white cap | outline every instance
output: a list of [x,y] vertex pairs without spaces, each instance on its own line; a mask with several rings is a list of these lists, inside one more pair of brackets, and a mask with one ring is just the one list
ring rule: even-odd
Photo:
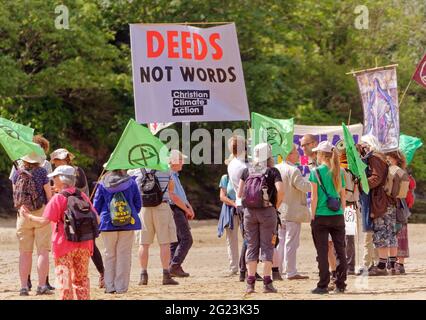
[[71,166],[67,165],[63,165],[56,167],[56,169],[50,174],[48,174],[49,179],[50,178],[60,175],[71,176],[75,176],[75,168]]
[[370,150],[376,151],[380,151],[380,144],[377,138],[371,134],[369,134],[362,136],[360,140],[362,142],[360,143],[365,143],[369,145],[370,146]]
[[324,152],[332,152],[334,148],[334,146],[328,141],[323,141],[319,143],[317,147],[312,149],[313,152],[321,151]]
[[270,158],[272,157],[272,148],[270,144],[266,143],[261,143],[257,145],[256,145],[253,150],[253,161],[257,163],[266,161]]
[[25,161],[26,162],[34,164],[37,163],[42,164],[44,160],[42,157],[34,152],[31,153],[22,157],[21,156],[21,160]]
[[65,148],[61,148],[54,151],[50,154],[51,161],[56,159],[63,160],[67,158],[68,155],[69,157],[69,159],[72,160],[76,157],[75,156]]
[[189,158],[177,149],[174,149],[170,151],[169,158],[169,163],[173,163],[178,162],[180,159],[184,159]]

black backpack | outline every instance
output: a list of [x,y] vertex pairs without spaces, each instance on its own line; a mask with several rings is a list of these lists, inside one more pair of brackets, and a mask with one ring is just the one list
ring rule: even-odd
[[97,219],[97,214],[92,210],[90,204],[82,196],[80,191],[76,189],[75,193],[61,192],[67,199],[67,209],[64,215],[64,229],[67,240],[73,242],[81,242],[89,240],[94,240],[99,234],[99,229]]
[[161,204],[163,200],[163,196],[167,189],[168,184],[164,190],[162,190],[158,179],[155,174],[157,170],[152,170],[148,173],[145,169],[141,169],[142,179],[140,188],[142,201],[142,207],[155,207]]

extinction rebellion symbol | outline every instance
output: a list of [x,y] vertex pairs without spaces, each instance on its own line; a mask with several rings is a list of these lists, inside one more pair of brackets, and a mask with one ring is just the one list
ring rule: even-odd
[[266,129],[267,133],[267,141],[272,147],[272,145],[276,145],[281,146],[283,142],[283,140],[282,136],[278,130],[276,128],[272,127],[269,127]]
[[159,154],[155,148],[152,145],[148,144],[140,144],[132,147],[129,151],[128,156],[128,160],[131,165],[138,165],[146,167],[148,166],[148,162],[146,161],[149,161],[151,165],[154,164],[159,164],[160,160]]
[[11,128],[7,126],[3,125],[0,125],[0,129],[4,130],[7,135],[15,139],[20,139],[18,132],[17,132]]

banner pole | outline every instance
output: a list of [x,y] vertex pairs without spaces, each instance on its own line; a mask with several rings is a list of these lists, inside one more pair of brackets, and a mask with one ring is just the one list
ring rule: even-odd
[[400,101],[399,103],[399,107],[400,107],[403,101],[407,91],[412,82],[413,78],[412,80],[412,76],[407,86],[404,91]]
[[103,168],[103,169],[100,176],[99,177],[92,192],[90,196],[90,200],[91,202],[94,195],[100,180],[103,178],[105,170],[105,168]]
[[348,120],[348,125],[347,123],[348,127],[350,125],[351,117],[351,110],[350,108]]
[[390,65],[379,67],[372,68],[360,70],[347,72],[346,75],[352,74],[354,75],[358,73],[366,72],[370,71],[374,71],[386,69],[399,66],[397,65],[399,64],[394,64]]

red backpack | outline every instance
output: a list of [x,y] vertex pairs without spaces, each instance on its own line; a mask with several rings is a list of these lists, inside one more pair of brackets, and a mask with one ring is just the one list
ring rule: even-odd
[[410,175],[409,178],[409,190],[406,197],[406,201],[408,208],[412,208],[414,204],[415,200],[415,196],[414,191],[416,187],[416,182],[414,178]]
[[25,170],[19,170],[17,179],[14,188],[13,196],[14,204],[15,208],[19,208],[24,204],[30,211],[34,211],[40,209],[44,205],[43,198],[38,193],[36,188],[36,184],[31,173]]

